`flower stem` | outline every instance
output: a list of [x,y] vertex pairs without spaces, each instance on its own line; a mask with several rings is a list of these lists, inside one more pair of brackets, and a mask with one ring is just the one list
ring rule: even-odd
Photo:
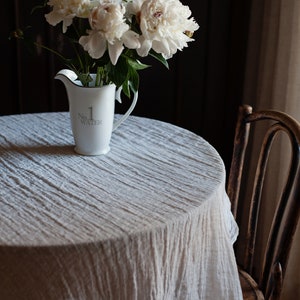
[[37,47],[39,47],[48,51],[49,51],[57,56],[62,59],[62,60],[67,61],[67,59],[65,57],[55,50],[52,49],[44,45],[40,44],[36,42],[33,42],[33,44]]
[[101,80],[101,67],[97,67],[97,72],[95,82],[95,86],[98,87],[100,86]]

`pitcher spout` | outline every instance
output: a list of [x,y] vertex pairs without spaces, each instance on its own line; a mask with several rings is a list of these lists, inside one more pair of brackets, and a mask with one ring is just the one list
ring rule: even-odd
[[77,78],[77,76],[75,72],[71,70],[67,69],[62,69],[56,74],[55,79],[61,80],[64,84],[66,88],[74,84],[74,83]]

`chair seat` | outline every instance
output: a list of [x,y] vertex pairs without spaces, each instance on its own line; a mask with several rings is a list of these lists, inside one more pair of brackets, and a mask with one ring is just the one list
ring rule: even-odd
[[242,291],[244,300],[263,300],[265,299],[256,282],[248,273],[239,268],[239,276],[241,284]]

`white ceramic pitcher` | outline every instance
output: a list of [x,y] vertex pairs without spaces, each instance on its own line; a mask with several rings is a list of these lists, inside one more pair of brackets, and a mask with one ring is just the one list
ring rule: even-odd
[[71,122],[72,130],[75,142],[75,151],[80,154],[85,155],[99,155],[108,153],[110,150],[110,143],[112,132],[125,121],[133,110],[136,104],[138,96],[137,91],[134,95],[132,103],[127,112],[114,123],[115,100],[121,101],[120,95],[122,90],[121,86],[116,92],[116,86],[113,84],[106,85],[102,87],[83,87],[74,72],[67,69],[63,69],[56,74],[55,79],[59,79],[64,83],[68,97]]

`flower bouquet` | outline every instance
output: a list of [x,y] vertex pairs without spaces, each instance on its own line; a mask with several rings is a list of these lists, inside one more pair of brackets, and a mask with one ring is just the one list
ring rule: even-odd
[[[48,23],[53,26],[61,24],[63,33],[69,41],[74,51],[73,57],[67,57],[56,50],[40,44],[34,41],[34,45],[49,50],[60,58],[67,67],[75,72],[84,88],[92,85],[101,86],[113,83],[118,87],[122,86],[123,92],[129,97],[130,91],[137,92],[139,85],[139,71],[150,66],[141,62],[144,57],[151,56],[168,67],[167,60],[173,56],[177,51],[187,47],[187,43],[193,41],[192,35],[199,27],[192,17],[189,7],[184,5],[178,0],[49,0],[33,9],[42,8],[48,10],[45,16]],[[13,35],[19,38],[25,39],[24,31],[16,30]],[[91,74],[96,74],[96,80],[92,78]]]

